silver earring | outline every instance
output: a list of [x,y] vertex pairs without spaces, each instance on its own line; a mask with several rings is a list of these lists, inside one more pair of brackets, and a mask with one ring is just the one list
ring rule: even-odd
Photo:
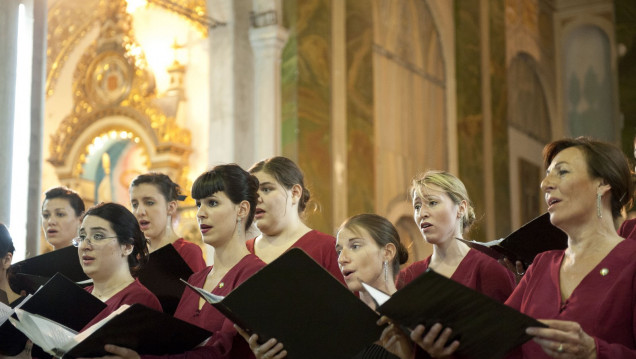
[[385,260],[383,264],[384,276],[384,278],[385,282],[388,282],[388,261]]
[[597,199],[596,203],[597,211],[597,216],[598,218],[602,218],[601,203],[601,194],[597,193]]

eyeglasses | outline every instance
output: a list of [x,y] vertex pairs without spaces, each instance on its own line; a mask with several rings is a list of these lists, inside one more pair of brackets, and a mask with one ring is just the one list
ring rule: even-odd
[[85,235],[81,235],[75,238],[73,238],[72,242],[73,246],[78,247],[83,241],[87,240],[88,244],[92,246],[94,244],[98,244],[102,242],[103,240],[108,239],[117,238],[117,236],[105,236],[104,234],[100,233],[94,233],[90,238]]

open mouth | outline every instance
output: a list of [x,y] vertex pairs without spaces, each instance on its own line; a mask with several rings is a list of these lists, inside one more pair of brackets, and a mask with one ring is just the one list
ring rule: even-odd
[[430,227],[431,227],[433,226],[429,223],[422,223],[420,226],[421,230],[424,230]]
[[344,279],[349,279],[354,272],[355,274],[355,270],[343,270],[342,272]]
[[58,231],[53,229],[49,229],[48,231],[47,229],[47,234],[49,234],[49,235],[58,233]]
[[146,220],[140,220],[139,223],[140,227],[142,230],[143,231],[149,228],[150,222]]
[[549,200],[548,198],[547,205],[548,203],[548,208],[549,208],[558,203],[562,201],[561,200],[556,198],[550,198]]
[[96,258],[87,255],[83,255],[82,258],[82,264],[86,265],[91,264],[94,260]]

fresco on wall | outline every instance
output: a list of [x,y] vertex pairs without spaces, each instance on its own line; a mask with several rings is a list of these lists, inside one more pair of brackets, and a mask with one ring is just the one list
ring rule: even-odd
[[531,56],[525,53],[520,53],[512,60],[508,74],[508,97],[509,101],[508,112],[509,122],[511,126],[543,144],[550,142],[552,138],[551,127],[545,93],[535,70],[537,64]]
[[106,140],[104,146],[88,155],[83,167],[82,179],[88,180],[95,184],[93,192],[94,204],[102,202],[116,202],[126,206],[129,202],[129,195],[128,193],[129,185],[136,176],[147,171],[147,156],[143,148],[132,141],[115,139],[117,140]]
[[615,117],[613,91],[614,86],[612,82],[610,60],[610,48],[609,41],[605,33],[597,27],[585,25],[574,29],[566,38],[564,42],[564,67],[563,92],[565,114],[569,128],[569,135],[574,136],[588,135],[603,140],[613,142],[616,136]]

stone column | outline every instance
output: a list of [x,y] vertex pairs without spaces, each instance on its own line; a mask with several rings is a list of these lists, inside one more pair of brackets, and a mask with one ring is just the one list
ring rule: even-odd
[[234,141],[235,134],[234,123],[234,112],[235,90],[232,76],[233,72],[234,50],[233,44],[234,38],[233,20],[234,16],[233,0],[223,0],[214,5],[212,0],[208,0],[208,8],[215,6],[221,7],[218,11],[227,17],[219,20],[228,23],[210,30],[209,37],[210,75],[209,73],[210,95],[209,111],[210,115],[208,134],[208,155],[207,163],[208,167],[221,163],[235,162]]
[[287,40],[288,31],[278,24],[278,22],[264,26],[251,28],[249,33],[254,55],[254,128],[255,137],[253,162],[268,157],[281,154],[281,54]]
[[20,0],[1,0],[0,5],[0,47],[0,53],[4,55],[0,57],[0,198],[4,198],[0,203],[0,222],[9,225],[10,215],[11,182],[13,138],[13,126],[15,99],[15,91],[17,52],[18,10]]
[[33,0],[33,48],[31,102],[31,127],[29,161],[29,179],[27,201],[26,253],[33,255],[39,254],[39,246],[41,233],[40,228],[40,220],[41,206],[40,201],[42,190],[43,140],[44,111],[46,70],[47,24],[47,0]]

